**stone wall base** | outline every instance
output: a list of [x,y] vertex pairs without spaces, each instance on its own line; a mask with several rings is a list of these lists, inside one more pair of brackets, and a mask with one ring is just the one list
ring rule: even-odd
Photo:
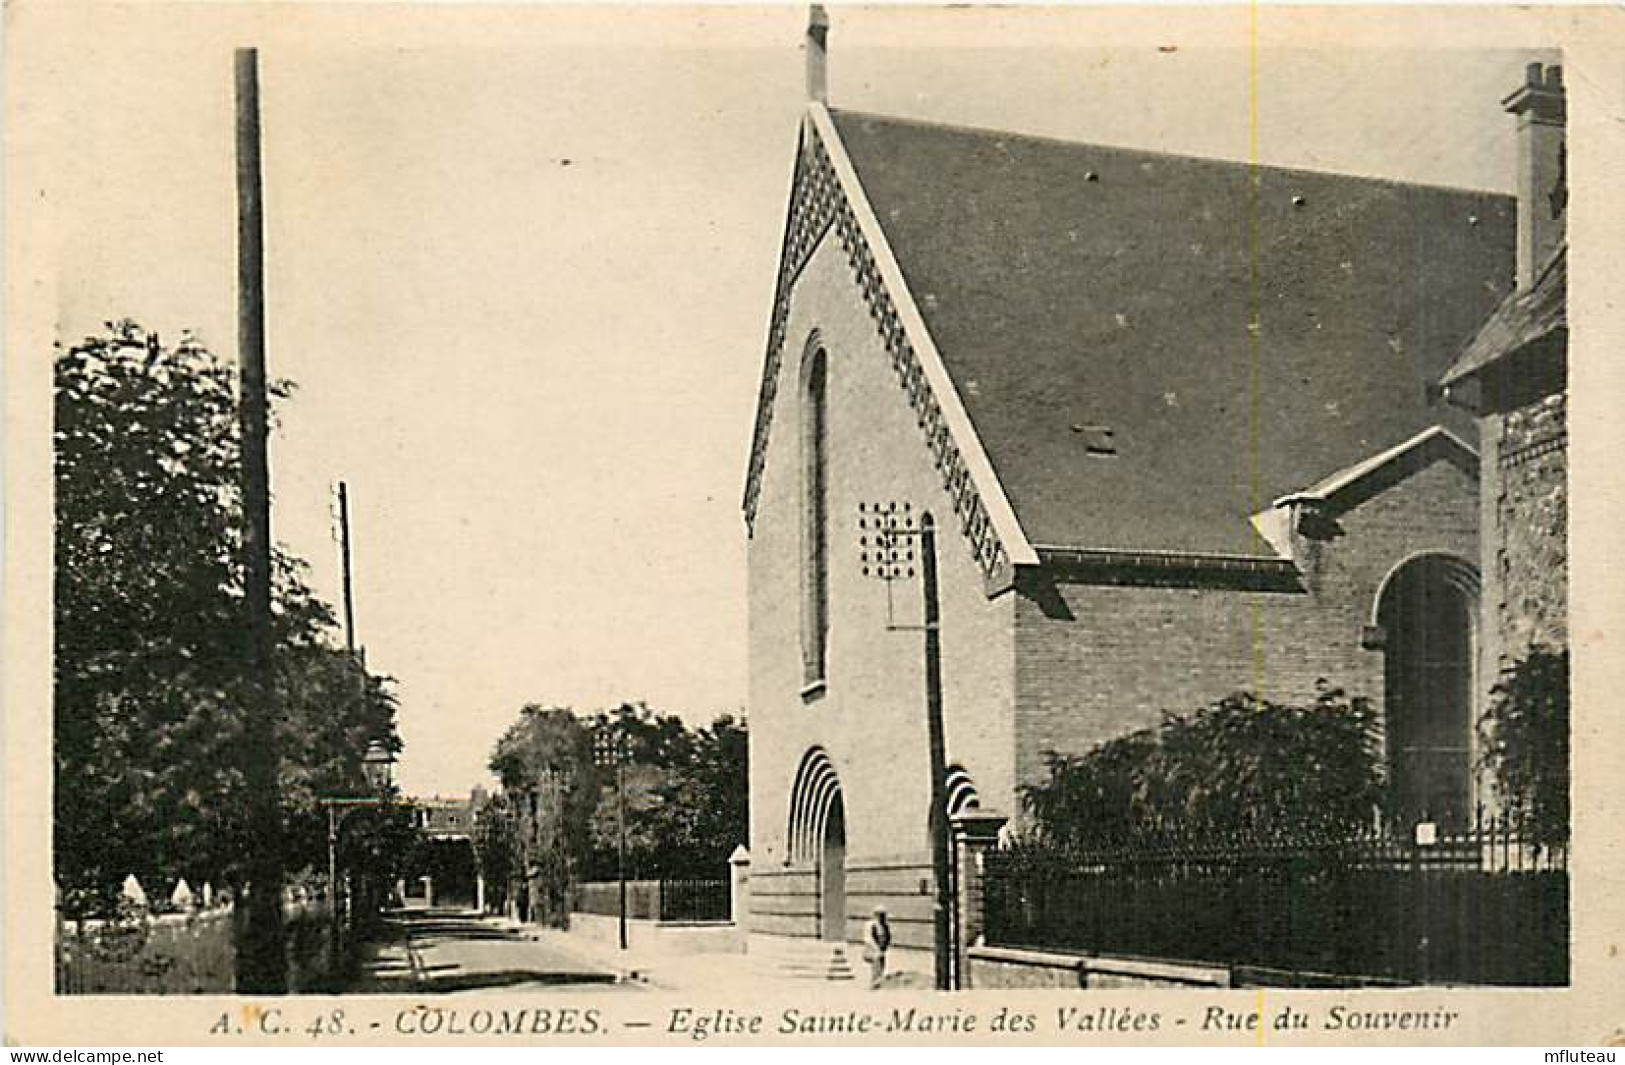
[[1232,986],[1230,970],[1220,967],[1093,955],[1089,956],[1022,949],[980,946],[967,951],[969,984],[970,988],[1073,988],[1102,990],[1141,988],[1222,988]]

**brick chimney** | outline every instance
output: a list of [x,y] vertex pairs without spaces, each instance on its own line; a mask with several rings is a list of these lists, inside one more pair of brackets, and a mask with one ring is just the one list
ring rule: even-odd
[[1565,101],[1561,65],[1533,63],[1527,65],[1524,83],[1503,101],[1504,110],[1517,117],[1519,152],[1517,243],[1517,283],[1520,291],[1532,286],[1536,273],[1564,238],[1567,191],[1565,148]]
[[810,6],[806,34],[806,93],[809,101],[826,102],[827,94],[827,42],[830,24],[827,14],[822,4],[814,4]]

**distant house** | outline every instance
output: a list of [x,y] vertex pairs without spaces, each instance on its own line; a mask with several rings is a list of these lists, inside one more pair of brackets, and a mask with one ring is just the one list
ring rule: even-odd
[[1096,146],[830,109],[822,99],[822,33],[809,42],[811,99],[801,125],[744,497],[748,546],[753,935],[855,942],[873,905],[887,906],[904,966],[931,967],[930,783],[920,633],[920,591],[905,547],[899,580],[875,581],[871,527],[859,528],[860,502],[932,517],[939,533],[942,683],[951,812],[1017,813],[1017,786],[1042,778],[1045,751],[1074,752],[1239,689],[1307,701],[1321,677],[1382,706],[1397,792],[1408,815],[1446,821],[1467,817],[1478,787],[1471,767],[1480,587],[1478,464],[1472,417],[1437,400],[1437,383],[1481,323],[1512,290],[1516,204],[1503,195]]
[[413,800],[417,826],[430,839],[464,839],[472,834],[478,804],[480,800],[479,789],[475,789],[476,794],[471,798],[435,796]]
[[408,856],[398,893],[404,900],[430,906],[447,905],[471,907],[482,911],[485,907],[485,880],[477,849],[476,834],[478,812],[484,801],[484,791],[476,787],[468,797],[419,797],[411,799],[414,827],[419,830],[420,843]]

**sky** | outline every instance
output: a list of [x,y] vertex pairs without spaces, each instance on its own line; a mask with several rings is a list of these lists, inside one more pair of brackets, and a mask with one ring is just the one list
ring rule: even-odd
[[[296,382],[271,445],[275,538],[309,562],[311,583],[333,603],[340,601],[331,486],[347,480],[352,510],[358,631],[372,668],[397,678],[405,749],[397,778],[411,794],[457,793],[484,782],[491,745],[527,702],[590,709],[637,699],[697,723],[746,707],[745,531],[739,507],[803,92],[801,8],[589,15],[532,8],[507,32],[472,32],[455,13],[423,12],[399,34],[272,36],[261,52],[267,227],[268,350],[271,374]],[[1254,69],[1244,48],[1107,46],[1009,11],[982,14],[834,9],[829,89],[832,106],[1185,154],[1248,159],[1265,163],[1511,192],[1514,129],[1497,102],[1518,83],[1528,53],[1430,49],[1267,52]],[[138,47],[116,35],[66,67],[44,106],[62,162],[41,194],[55,212],[58,334],[68,342],[126,315],[173,336],[188,327],[223,355],[235,352],[235,266],[231,36],[155,33]]]

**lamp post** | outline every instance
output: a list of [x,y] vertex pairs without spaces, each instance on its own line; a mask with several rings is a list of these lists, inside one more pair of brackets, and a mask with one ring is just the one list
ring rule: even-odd
[[[371,796],[321,797],[316,801],[325,808],[327,817],[328,887],[330,902],[330,933],[336,945],[339,917],[339,890],[337,872],[337,848],[339,833],[344,817],[357,807],[376,807],[388,804],[388,790],[393,781],[394,753],[381,741],[373,740],[362,757],[363,775],[370,789],[375,793]],[[348,895],[346,897],[345,917],[349,917]]]
[[626,735],[619,727],[606,725],[598,730],[594,738],[594,763],[600,767],[613,767],[617,797],[619,909],[619,946],[622,951],[628,949],[628,933],[626,855],[627,840],[624,771],[629,752]]
[[393,767],[396,761],[394,753],[380,740],[372,740],[362,758],[363,774],[369,786],[375,793],[384,794],[393,783]]
[[[887,588],[887,631],[923,632],[926,717],[930,782],[930,809],[928,821],[935,884],[933,918],[936,988],[950,990],[954,982],[951,935],[953,900],[950,878],[951,856],[946,801],[946,760],[942,697],[939,605],[935,523],[930,512],[915,514],[910,503],[893,501],[885,503],[858,503],[861,575],[883,581]],[[920,578],[923,612],[921,625],[897,624],[892,617],[892,585],[899,580],[911,580]]]

